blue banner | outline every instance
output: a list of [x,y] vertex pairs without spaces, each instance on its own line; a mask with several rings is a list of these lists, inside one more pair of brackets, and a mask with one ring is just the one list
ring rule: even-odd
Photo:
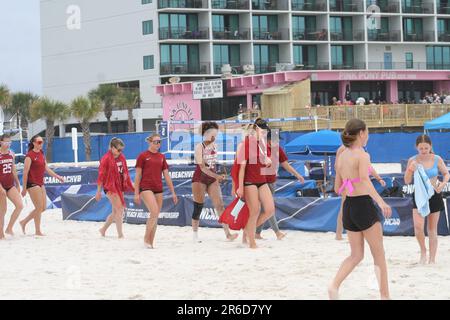
[[[336,224],[341,198],[299,198],[275,198],[276,215],[280,228],[285,229],[326,232],[335,232]],[[104,196],[98,204],[92,195],[80,195],[63,193],[62,197],[63,219],[95,221],[104,221],[111,210],[110,204]],[[412,216],[412,198],[386,198],[386,202],[392,207],[392,216],[386,220],[379,212],[385,236],[414,236],[414,228]],[[171,197],[165,197],[158,224],[177,226],[190,226],[193,207],[193,201],[191,196],[181,196],[177,205],[174,204]],[[132,195],[126,195],[125,222],[135,224],[145,224],[148,217],[148,211],[143,204],[139,205],[134,204]],[[217,214],[209,198],[206,198],[200,218],[200,225],[206,227],[220,227]],[[442,210],[438,230],[439,235],[449,235],[446,212]],[[226,207],[232,201],[233,197],[225,196],[224,201]]]

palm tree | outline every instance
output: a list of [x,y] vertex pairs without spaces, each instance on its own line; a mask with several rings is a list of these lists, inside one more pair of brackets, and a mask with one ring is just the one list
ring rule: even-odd
[[6,85],[0,84],[0,106],[4,106],[5,107],[9,105],[10,99],[10,93],[8,88]]
[[89,161],[91,160],[91,154],[90,131],[90,127],[89,129],[90,122],[98,113],[102,111],[101,102],[97,99],[90,99],[80,96],[73,100],[71,104],[71,111],[73,116],[80,120],[81,127],[83,134],[83,139],[85,148],[86,160]]
[[57,101],[53,101],[46,97],[42,97],[34,102],[31,107],[30,113],[32,122],[39,119],[44,119],[46,123],[46,139],[47,143],[46,158],[49,163],[52,159],[52,142],[53,142],[55,122],[65,120],[70,114],[68,107],[64,103]]
[[117,100],[117,105],[122,107],[128,111],[128,132],[135,132],[133,114],[133,109],[137,107],[140,103],[140,99],[139,90],[134,88],[120,88]]
[[118,89],[116,85],[112,84],[100,84],[97,88],[90,91],[88,95],[91,100],[96,99],[102,101],[104,114],[107,120],[107,127],[108,133],[112,133],[111,119],[112,115],[113,108],[115,104],[116,98],[118,93]]
[[30,110],[31,106],[38,98],[37,96],[31,93],[27,92],[18,92],[12,94],[10,103],[6,110],[11,114],[16,116],[17,126],[18,129],[20,125],[23,129],[23,125],[28,123],[30,116]]

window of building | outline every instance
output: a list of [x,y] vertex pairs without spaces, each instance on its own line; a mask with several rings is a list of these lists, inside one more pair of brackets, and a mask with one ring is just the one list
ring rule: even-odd
[[412,69],[413,67],[413,53],[409,52],[408,52],[406,53],[405,53],[406,69]]
[[149,56],[144,56],[143,58],[144,70],[153,69],[154,69],[154,55],[147,55]]
[[142,0],[142,2],[143,6],[144,4],[148,4],[152,3],[152,0]]
[[153,21],[151,20],[146,20],[148,21],[143,21],[142,23],[143,35],[153,34]]

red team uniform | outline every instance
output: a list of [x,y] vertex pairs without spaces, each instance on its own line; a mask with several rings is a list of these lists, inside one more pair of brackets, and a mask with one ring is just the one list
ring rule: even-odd
[[31,150],[26,154],[26,157],[30,158],[32,162],[29,170],[27,183],[27,189],[35,186],[44,186],[44,177],[46,162],[45,157],[42,151],[38,152],[33,152],[35,151]]
[[165,170],[169,169],[166,159],[164,155],[158,152],[157,153],[153,153],[147,150],[141,153],[138,157],[136,163],[136,168],[142,168],[142,175],[139,187],[140,192],[151,190],[154,194],[163,193],[162,172]]
[[15,186],[14,182],[14,178],[12,170],[14,162],[14,153],[10,152],[6,154],[0,154],[0,182],[3,188],[7,191],[8,191]]

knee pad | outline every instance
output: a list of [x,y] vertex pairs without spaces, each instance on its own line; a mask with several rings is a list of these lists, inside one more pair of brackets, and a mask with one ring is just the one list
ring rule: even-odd
[[200,203],[194,202],[194,207],[192,215],[192,219],[195,220],[199,220],[201,212],[202,212],[203,207],[203,203]]

